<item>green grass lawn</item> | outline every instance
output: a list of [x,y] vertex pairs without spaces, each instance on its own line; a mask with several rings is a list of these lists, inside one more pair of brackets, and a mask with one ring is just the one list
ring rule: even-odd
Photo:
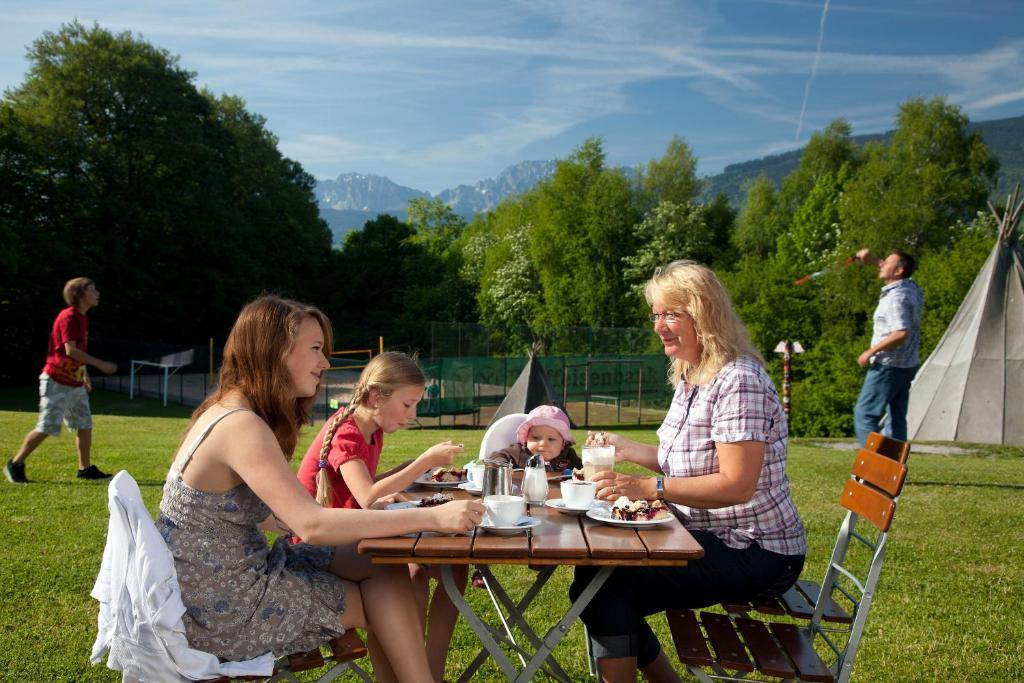
[[[1017,677],[1024,658],[1024,623],[1019,608],[1024,602],[1024,449],[979,446],[973,455],[946,456],[911,453],[909,477],[892,530],[886,562],[854,673],[854,681],[1008,680]],[[120,677],[103,666],[91,667],[87,659],[95,636],[97,605],[88,595],[99,567],[108,517],[105,482],[79,482],[75,477],[74,438],[69,434],[48,441],[28,460],[26,487],[0,482],[0,529],[4,541],[0,549],[0,679],[22,681],[114,681]],[[126,468],[138,481],[149,509],[156,512],[164,476],[188,418],[188,409],[142,398],[130,402],[125,395],[96,391],[92,397],[94,417],[94,462],[110,473]],[[843,514],[836,502],[853,455],[798,441],[791,445],[789,471],[797,504],[807,526],[810,548],[805,576],[820,580]],[[36,401],[30,389],[0,389],[0,452],[6,462],[36,421]],[[388,436],[382,459],[383,468],[415,455],[434,443],[451,437],[465,443],[468,453],[476,453],[483,432],[478,429],[410,430]],[[531,609],[530,616],[546,630],[564,610],[570,571],[561,569]],[[577,624],[556,653],[575,681],[586,678],[582,627]],[[475,656],[478,644],[469,628],[459,623],[448,660],[451,679]],[[528,585],[531,570],[497,567],[509,586]],[[635,438],[655,442],[654,426],[619,428]],[[651,618],[665,646],[670,644],[662,616]],[[478,680],[501,680],[497,669],[489,664]],[[485,593],[470,589],[470,601],[484,605]],[[299,446],[301,455],[315,430],[308,427]]]

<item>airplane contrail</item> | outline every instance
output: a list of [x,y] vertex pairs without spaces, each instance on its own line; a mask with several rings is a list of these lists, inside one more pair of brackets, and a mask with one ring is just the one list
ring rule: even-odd
[[825,0],[822,13],[820,20],[819,33],[816,52],[814,58],[810,75],[805,85],[805,92],[796,130],[795,141],[799,141],[802,130],[806,109],[812,83],[815,77],[820,59],[824,35],[825,26],[830,0]]

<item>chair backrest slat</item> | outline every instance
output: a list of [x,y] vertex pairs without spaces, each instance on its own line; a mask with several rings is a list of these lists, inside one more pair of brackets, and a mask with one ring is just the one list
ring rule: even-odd
[[868,436],[865,444],[865,448],[880,454],[901,463],[906,463],[910,452],[910,443],[894,439],[875,432],[871,432]]
[[861,449],[856,456],[852,470],[853,475],[883,490],[893,496],[899,496],[907,473],[906,465],[867,449]]
[[895,501],[886,494],[860,482],[851,479],[846,482],[840,501],[842,506],[867,520],[881,531],[885,532],[889,529],[895,510]]

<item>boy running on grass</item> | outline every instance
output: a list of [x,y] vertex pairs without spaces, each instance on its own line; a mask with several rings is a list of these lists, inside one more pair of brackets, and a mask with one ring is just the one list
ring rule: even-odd
[[27,483],[25,472],[25,459],[49,436],[59,436],[61,421],[65,423],[70,431],[75,431],[79,468],[76,476],[83,479],[106,479],[111,477],[90,463],[92,424],[88,393],[92,388],[84,365],[92,365],[108,375],[118,370],[116,364],[99,359],[87,353],[88,337],[88,323],[86,312],[99,303],[100,293],[91,279],[80,277],[67,281],[63,291],[63,297],[68,306],[58,314],[54,322],[49,340],[45,365],[40,378],[40,414],[35,428],[27,434],[17,454],[5,465],[4,474],[11,483]]

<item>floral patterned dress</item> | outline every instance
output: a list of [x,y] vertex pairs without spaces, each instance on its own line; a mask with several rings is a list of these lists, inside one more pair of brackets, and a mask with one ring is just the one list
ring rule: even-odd
[[293,545],[282,535],[270,549],[258,525],[271,511],[244,483],[229,491],[208,493],[194,489],[182,480],[182,474],[200,443],[220,420],[238,410],[232,410],[212,421],[190,445],[179,468],[172,467],[165,484],[156,524],[172,553],[186,611],[183,619],[189,645],[228,660],[245,660],[269,651],[278,656],[311,649],[344,631],[339,619],[346,606],[343,581],[327,570],[335,549],[304,544]]

